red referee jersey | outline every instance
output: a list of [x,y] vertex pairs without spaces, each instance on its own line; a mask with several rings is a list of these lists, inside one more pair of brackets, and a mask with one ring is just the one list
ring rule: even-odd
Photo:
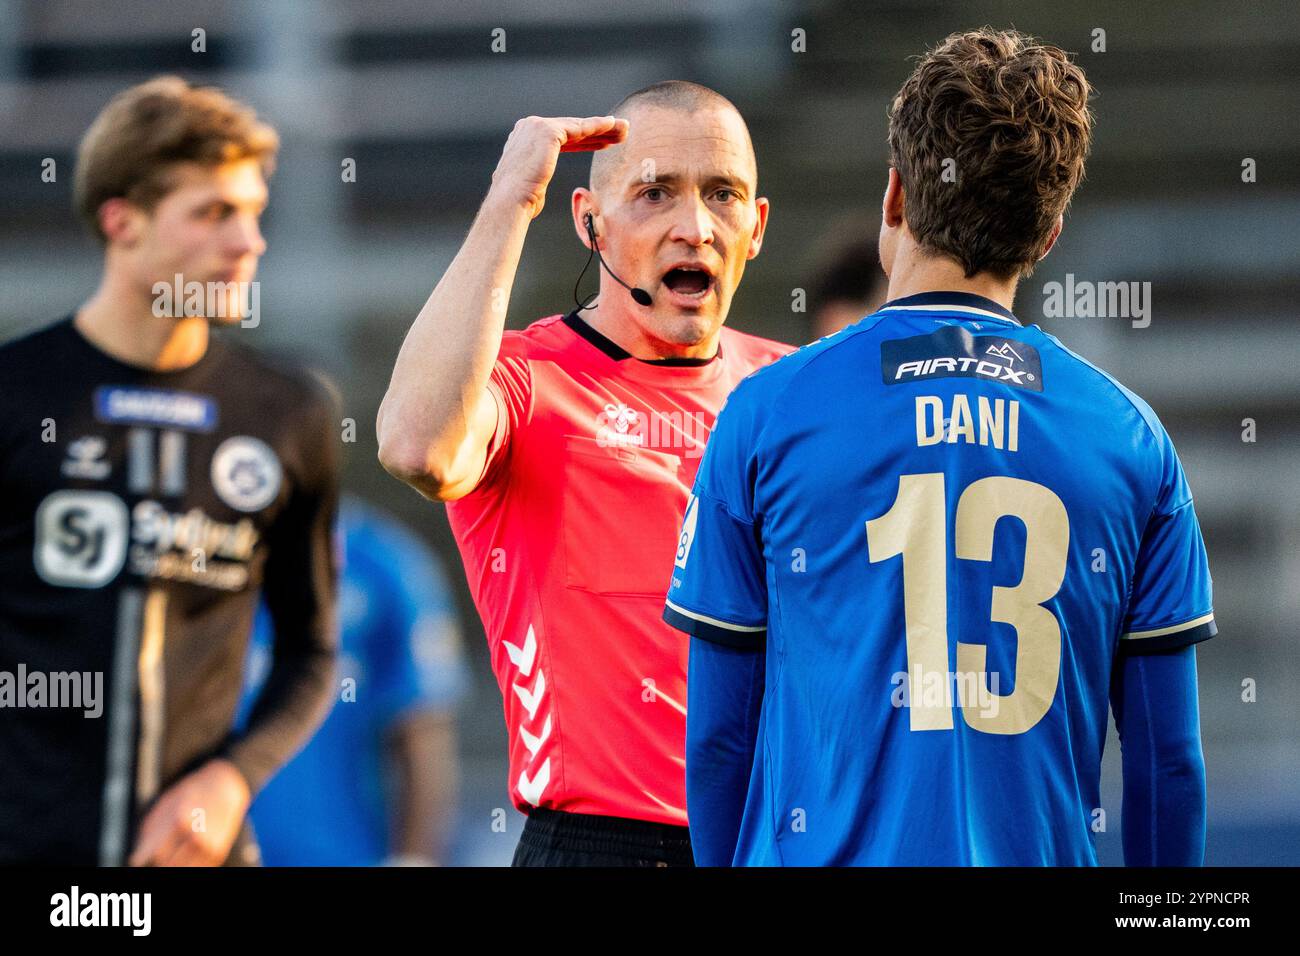
[[718,356],[702,365],[666,365],[613,356],[620,350],[580,321],[557,315],[539,320],[520,332],[507,331],[488,387],[499,408],[483,479],[472,493],[448,505],[448,514],[487,635],[510,738],[510,791],[515,804],[684,825],[686,821],[684,757],[688,638],[660,620],[680,524],[708,434],[728,393],[742,378],[793,349],[723,327]]

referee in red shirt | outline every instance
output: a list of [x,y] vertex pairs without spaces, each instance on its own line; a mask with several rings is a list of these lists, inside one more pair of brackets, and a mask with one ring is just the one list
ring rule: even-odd
[[[726,396],[739,380],[791,348],[722,327],[747,262],[760,252],[769,204],[757,195],[756,162],[747,128],[737,109],[717,92],[695,84],[672,80],[632,93],[606,118],[525,118],[515,125],[467,239],[406,335],[377,423],[383,467],[430,498],[445,502],[487,636],[510,735],[510,790],[514,804],[529,815],[514,865],[691,865],[683,773],[688,640],[660,620],[666,575],[705,442]],[[519,332],[503,332],[507,304],[529,223],[541,210],[560,152],[593,151],[590,187],[573,191],[571,212],[578,237],[604,259],[598,300],[588,308],[540,319]]]

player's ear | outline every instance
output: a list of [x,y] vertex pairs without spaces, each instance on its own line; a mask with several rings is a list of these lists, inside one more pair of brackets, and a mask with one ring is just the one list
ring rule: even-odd
[[905,200],[902,182],[897,169],[890,167],[888,177],[888,181],[882,204],[882,217],[884,224],[890,228],[897,228],[904,223],[904,206]]
[[596,221],[598,214],[595,204],[595,196],[590,190],[584,187],[579,187],[574,190],[571,199],[572,214],[575,231],[584,247],[591,248],[591,244],[585,219],[588,215],[592,216],[592,225],[599,236],[599,228]]
[[135,245],[143,230],[146,213],[123,197],[115,197],[107,200],[100,205],[98,212],[99,225],[108,242],[129,248]]
[[1063,229],[1063,215],[1059,215],[1042,253],[1038,258],[1038,262],[1045,258],[1054,246]]
[[760,251],[770,211],[770,201],[764,197],[760,197],[755,200],[757,215],[753,231],[751,236],[747,258],[752,259],[756,257]]

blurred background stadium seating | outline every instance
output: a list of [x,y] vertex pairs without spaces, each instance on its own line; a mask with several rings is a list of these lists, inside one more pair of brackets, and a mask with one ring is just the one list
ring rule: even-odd
[[[1098,126],[1089,172],[1056,250],[1020,288],[1016,312],[1107,369],[1153,404],[1173,436],[1189,475],[1210,552],[1220,636],[1199,650],[1203,731],[1210,796],[1207,864],[1300,864],[1300,470],[1300,241],[1300,22],[1292,3],[1030,3],[917,0],[714,0],[707,2],[540,0],[533,2],[267,2],[0,0],[0,339],[70,313],[95,286],[99,256],[70,211],[72,162],[77,138],[113,92],[163,71],[218,85],[251,103],[282,132],[283,150],[264,227],[271,247],[260,270],[262,325],[237,332],[258,347],[291,352],[334,376],[358,431],[347,457],[346,485],[404,518],[448,559],[466,620],[478,689],[462,714],[463,804],[453,863],[508,862],[522,822],[511,809],[505,834],[492,828],[492,809],[506,806],[504,723],[481,636],[442,510],[384,475],[376,460],[373,419],[404,331],[458,247],[513,122],[523,114],[604,114],[624,93],[666,77],[694,79],[729,95],[750,122],[772,219],[764,252],[750,267],[730,316],[734,326],[791,342],[808,341],[810,317],[791,306],[840,243],[875,229],[887,169],[886,108],[916,54],[951,31],[983,24],[1017,27],[1076,53],[1094,85]],[[529,240],[510,309],[511,327],[572,307],[572,285],[584,258],[568,219],[566,194],[586,178],[586,159],[566,156]],[[1151,282],[1151,327],[1135,328],[1124,318],[1044,318],[1044,285],[1069,273],[1082,280]],[[1112,732],[1105,759],[1106,832],[1098,836],[1103,862],[1120,863],[1118,748]],[[1241,181],[1246,157],[1257,162],[1258,182]],[[341,181],[343,159],[356,161],[356,182]],[[195,28],[206,32],[206,53],[190,50]],[[806,52],[791,52],[795,29],[806,30]],[[1106,52],[1092,52],[1095,28],[1105,29]],[[505,53],[490,49],[495,28],[504,28]],[[54,183],[40,176],[47,156],[57,163]],[[1257,442],[1241,440],[1247,418],[1256,422]],[[1257,700],[1243,701],[1243,681],[1255,681]]]

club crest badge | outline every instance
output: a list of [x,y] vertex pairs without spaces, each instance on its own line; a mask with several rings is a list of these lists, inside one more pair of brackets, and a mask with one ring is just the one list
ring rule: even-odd
[[276,454],[267,444],[252,436],[236,436],[224,440],[214,453],[211,464],[211,479],[214,489],[222,500],[231,507],[241,512],[256,512],[269,505],[276,498],[282,479],[282,469]]

